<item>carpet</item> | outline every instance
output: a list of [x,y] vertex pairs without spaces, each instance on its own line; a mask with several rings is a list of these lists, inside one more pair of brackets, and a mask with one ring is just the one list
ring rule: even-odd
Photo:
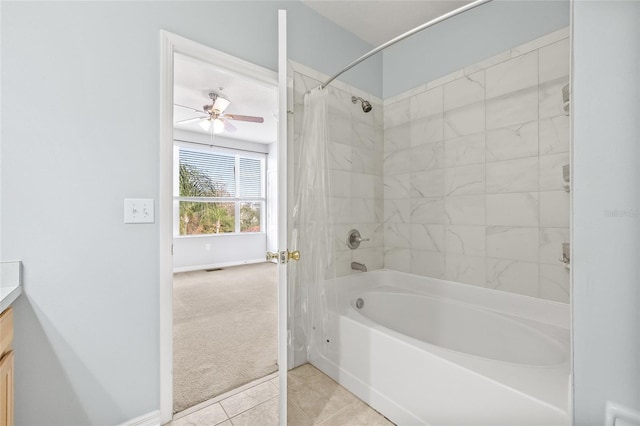
[[277,371],[277,265],[270,262],[226,268],[209,272],[199,271],[174,274],[173,286],[174,290],[173,346],[174,412],[178,412]]

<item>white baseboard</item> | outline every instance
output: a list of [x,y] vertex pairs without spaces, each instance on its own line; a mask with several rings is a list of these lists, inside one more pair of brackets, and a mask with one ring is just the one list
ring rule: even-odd
[[160,411],[156,409],[156,411],[151,412],[129,420],[119,425],[120,426],[160,426],[161,422]]
[[260,258],[256,259],[252,259],[243,261],[233,262],[218,263],[202,265],[189,266],[181,267],[177,267],[173,268],[173,273],[187,272],[200,270],[220,268],[235,266],[239,266],[249,264],[262,263],[266,262],[265,258]]

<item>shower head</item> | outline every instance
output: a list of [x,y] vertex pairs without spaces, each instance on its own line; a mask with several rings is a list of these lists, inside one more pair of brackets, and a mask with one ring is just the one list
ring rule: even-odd
[[354,104],[358,101],[360,101],[361,102],[363,111],[366,113],[370,112],[372,110],[372,106],[369,101],[367,101],[359,97],[353,96],[352,97],[352,103],[354,103]]

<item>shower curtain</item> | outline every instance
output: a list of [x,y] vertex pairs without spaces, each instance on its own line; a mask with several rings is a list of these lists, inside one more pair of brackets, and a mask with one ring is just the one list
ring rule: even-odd
[[290,303],[299,306],[297,326],[297,335],[304,335],[300,342],[294,342],[299,350],[306,350],[307,360],[315,345],[321,345],[327,341],[327,303],[324,283],[325,279],[334,276],[334,270],[332,250],[333,238],[329,221],[330,213],[328,162],[328,139],[326,98],[327,90],[318,87],[306,93],[304,99],[304,118],[298,152],[299,173],[296,177],[295,198],[293,212],[292,246],[301,253],[300,261],[290,270],[293,274],[293,286]]

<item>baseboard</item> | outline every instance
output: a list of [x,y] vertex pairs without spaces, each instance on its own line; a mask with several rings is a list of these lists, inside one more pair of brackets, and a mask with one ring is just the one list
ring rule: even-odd
[[232,262],[218,263],[209,264],[180,267],[176,267],[172,269],[174,273],[187,272],[200,270],[220,268],[235,266],[239,266],[249,264],[262,263],[266,262],[265,258],[260,258],[256,259],[252,259],[243,261]]
[[160,410],[155,411],[151,412],[129,420],[119,425],[120,426],[161,426],[161,421]]

